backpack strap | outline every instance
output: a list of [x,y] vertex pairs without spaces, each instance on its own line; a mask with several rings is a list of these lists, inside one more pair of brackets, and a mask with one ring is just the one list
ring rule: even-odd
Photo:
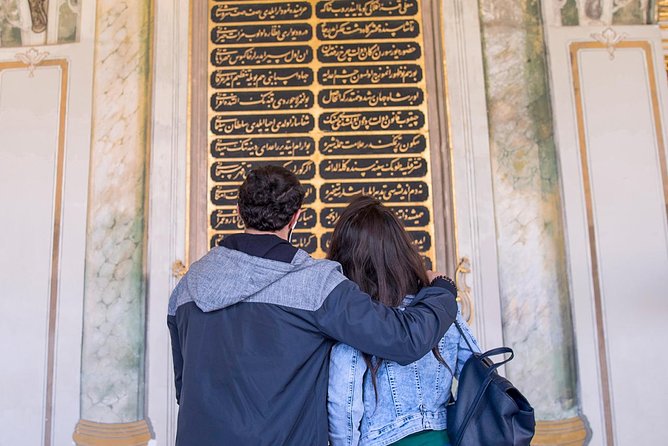
[[[506,359],[498,363],[494,363],[490,368],[495,369],[502,365],[506,364],[514,358],[514,353],[512,349],[508,347],[499,347],[480,354],[478,358],[483,359],[492,356],[508,354],[511,355]],[[466,334],[457,320],[455,320],[454,323],[461,336],[465,341],[469,349],[473,353],[477,353],[473,348],[468,335]]]
[[468,338],[468,337],[456,319],[455,318],[454,324],[459,332],[461,336],[465,341],[469,349],[472,353],[476,353],[472,346]]
[[490,365],[490,369],[495,369],[511,361],[514,357],[514,352],[511,348],[507,347],[498,347],[500,348],[495,348],[484,353],[478,356],[482,359],[492,356],[509,354],[509,357],[497,363],[493,363]]

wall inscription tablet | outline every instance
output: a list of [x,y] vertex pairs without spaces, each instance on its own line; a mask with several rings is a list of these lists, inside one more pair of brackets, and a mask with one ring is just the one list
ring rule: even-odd
[[318,257],[324,256],[328,248],[332,231],[342,209],[351,198],[359,194],[372,195],[390,206],[404,223],[430,266],[434,258],[431,184],[428,139],[425,71],[420,0],[235,1],[209,0],[209,112],[209,198],[208,202],[210,247],[218,244],[226,234],[238,232],[243,226],[235,209],[239,184],[252,168],[269,164],[282,165],[294,172],[307,187],[305,210],[292,239],[293,243]]

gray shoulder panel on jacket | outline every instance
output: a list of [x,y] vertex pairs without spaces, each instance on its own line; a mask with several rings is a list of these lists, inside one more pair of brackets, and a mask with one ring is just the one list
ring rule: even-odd
[[171,295],[169,305],[169,315],[174,315],[178,307],[193,301],[204,312],[214,311],[239,303],[263,303],[274,304],[297,309],[312,311],[317,310],[335,287],[347,278],[343,275],[339,264],[333,261],[312,259],[305,251],[299,250],[290,264],[261,258],[225,248],[217,247],[193,265],[190,270],[181,280]]

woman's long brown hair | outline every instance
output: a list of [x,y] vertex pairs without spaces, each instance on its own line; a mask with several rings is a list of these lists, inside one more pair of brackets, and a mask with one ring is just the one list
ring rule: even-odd
[[[360,289],[382,304],[392,307],[400,307],[407,295],[415,295],[422,287],[429,285],[428,274],[423,262],[409,235],[400,221],[391,210],[374,198],[366,196],[360,196],[352,200],[342,213],[334,230],[327,258],[341,263],[345,276],[359,285]],[[376,393],[377,374],[382,362],[382,358],[378,358],[374,361],[370,355],[364,353],[364,359],[371,373],[373,386]],[[436,346],[432,351],[438,362],[445,363]]]

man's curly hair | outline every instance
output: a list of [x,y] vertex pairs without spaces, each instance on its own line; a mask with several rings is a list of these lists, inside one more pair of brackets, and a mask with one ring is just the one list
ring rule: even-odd
[[252,170],[249,174],[240,188],[238,202],[240,215],[246,227],[256,230],[274,232],[282,229],[289,223],[291,218],[301,207],[303,203],[305,192],[298,179],[291,171],[279,166],[270,165]]

